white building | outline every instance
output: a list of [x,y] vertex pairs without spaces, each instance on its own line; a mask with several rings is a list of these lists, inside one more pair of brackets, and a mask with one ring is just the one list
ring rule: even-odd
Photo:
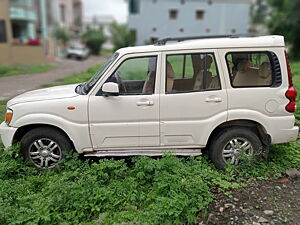
[[145,44],[145,42],[154,41],[160,38],[168,37],[189,36],[217,35],[226,34],[247,34],[250,23],[250,16],[249,16],[252,0],[128,0],[129,10],[129,17],[128,21],[129,29],[135,30],[136,34],[137,44],[140,45]]

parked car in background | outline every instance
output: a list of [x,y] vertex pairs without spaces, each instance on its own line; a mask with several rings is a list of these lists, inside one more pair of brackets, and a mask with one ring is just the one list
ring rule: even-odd
[[79,44],[73,44],[68,47],[67,52],[67,58],[73,58],[78,60],[82,60],[88,58],[89,54],[89,50],[85,45],[81,44],[77,43]]
[[[179,155],[201,155],[201,149],[207,148],[209,156],[217,168],[223,169],[228,164],[237,165],[242,157],[247,156],[254,157],[267,154],[270,144],[275,144],[296,141],[299,129],[295,124],[296,91],[293,85],[291,72],[285,48],[284,38],[280,36],[250,37],[235,37],[216,38],[179,38],[161,40],[155,45],[124,48],[117,51],[99,71],[87,82],[80,84],[56,87],[28,92],[14,98],[7,103],[6,120],[0,125],[0,133],[3,143],[7,147],[16,142],[21,142],[21,153],[38,169],[54,168],[62,161],[66,150],[74,150],[85,156],[119,156],[142,155],[156,156],[169,152]],[[180,41],[177,43],[169,43],[169,41]]]

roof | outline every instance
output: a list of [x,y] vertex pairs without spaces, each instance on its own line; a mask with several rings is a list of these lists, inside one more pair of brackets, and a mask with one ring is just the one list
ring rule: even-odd
[[[248,3],[250,4],[254,1],[252,0],[210,0],[212,3],[220,2],[223,3],[233,2],[238,3]],[[203,3],[203,0],[187,0],[190,1],[202,1]],[[123,0],[126,2],[128,2],[128,0]],[[169,0],[172,1],[174,0]],[[206,0],[208,1],[210,1],[208,0]]]
[[241,37],[219,38],[200,39],[192,40],[188,40],[174,43],[174,42],[163,45],[151,45],[132,47],[122,48],[117,51],[122,54],[134,53],[132,52],[139,53],[146,52],[169,51],[181,50],[204,49],[229,48],[265,47],[285,47],[284,37],[282,36],[274,35],[272,36],[246,37]]
[[113,15],[101,15],[97,14],[99,15],[88,16],[84,18],[84,23],[101,24],[110,24],[114,22],[115,22],[115,17],[114,19]]

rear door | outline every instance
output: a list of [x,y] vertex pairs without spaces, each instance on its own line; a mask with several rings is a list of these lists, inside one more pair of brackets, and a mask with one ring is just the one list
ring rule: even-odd
[[201,147],[205,146],[211,131],[219,124],[227,120],[227,95],[224,81],[220,75],[219,66],[219,61],[217,57],[216,51],[209,50],[207,51],[182,52],[176,53],[168,52],[163,54],[163,62],[165,74],[162,78],[162,87],[160,99],[160,133],[162,146],[172,146],[181,148],[188,147]]
[[286,115],[285,105],[287,104],[287,100],[285,96],[285,91],[288,89],[282,89],[282,74],[279,62],[285,60],[279,60],[279,57],[284,54],[283,49],[281,48],[259,48],[255,49],[223,49],[219,51],[223,64],[228,89],[228,100],[229,120],[245,119],[257,121],[265,125],[269,122],[269,116],[277,116]]

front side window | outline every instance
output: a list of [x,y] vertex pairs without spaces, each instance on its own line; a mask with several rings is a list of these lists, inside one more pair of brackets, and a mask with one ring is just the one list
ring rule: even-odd
[[168,55],[166,62],[166,85],[165,89],[166,93],[194,92],[200,91],[211,90],[216,90],[221,88],[219,76],[216,61],[213,53],[199,53],[195,54]]
[[124,61],[113,74],[114,75],[110,76],[106,82],[113,82],[118,83],[119,87],[119,91],[120,95],[143,94],[147,95],[148,94],[153,94],[155,89],[155,84],[157,65],[157,56],[146,56],[148,57],[131,58]]
[[83,92],[86,94],[93,88],[98,81],[104,74],[109,67],[113,64],[118,57],[119,55],[119,53],[115,53],[101,68],[100,70],[96,72],[92,78],[87,82],[85,83],[83,88],[84,90]]
[[269,52],[235,52],[226,54],[226,59],[231,82],[232,86],[237,88],[242,87],[258,87],[271,86],[273,83],[274,75],[274,71],[272,63],[272,54]]

